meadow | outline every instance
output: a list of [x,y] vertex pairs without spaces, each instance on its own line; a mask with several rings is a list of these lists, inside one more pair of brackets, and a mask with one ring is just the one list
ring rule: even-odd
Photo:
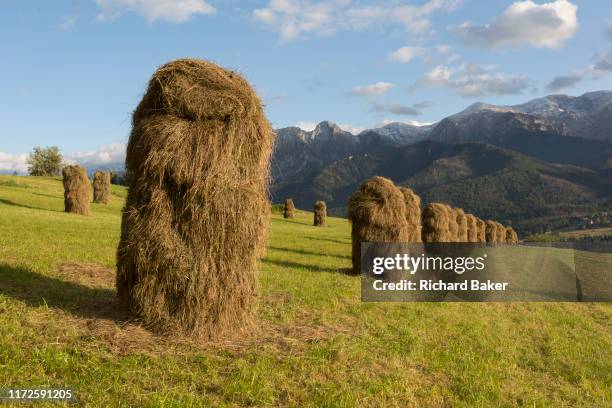
[[113,185],[110,205],[92,204],[92,216],[86,217],[63,213],[63,188],[59,178],[0,176],[0,387],[65,387],[74,388],[80,405],[88,406],[229,406],[280,406],[349,407],[357,406],[452,407],[604,407],[612,405],[612,307],[607,303],[365,303],[360,300],[360,278],[346,274],[351,262],[350,226],[345,219],[329,218],[327,228],[312,227],[312,212],[298,211],[295,219],[288,220],[273,212],[267,254],[261,265],[258,326],[247,338],[200,344],[184,338],[165,338],[147,331],[115,301],[114,268],[125,188]]

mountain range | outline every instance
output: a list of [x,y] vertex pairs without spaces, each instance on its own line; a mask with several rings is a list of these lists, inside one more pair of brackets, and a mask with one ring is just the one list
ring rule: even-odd
[[574,226],[586,217],[607,212],[612,206],[612,91],[597,91],[577,97],[553,95],[512,106],[501,106],[479,103],[429,126],[417,126],[401,123],[393,123],[356,134],[348,133],[329,121],[320,122],[311,132],[295,127],[277,129],[277,142],[272,161],[272,196],[275,203],[291,196],[299,208],[309,209],[317,198],[326,200],[331,214],[345,215],[347,197],[367,178],[376,175],[388,176],[398,184],[411,187],[421,196],[424,202],[441,201],[463,208],[483,218],[493,218],[509,222],[526,233]]

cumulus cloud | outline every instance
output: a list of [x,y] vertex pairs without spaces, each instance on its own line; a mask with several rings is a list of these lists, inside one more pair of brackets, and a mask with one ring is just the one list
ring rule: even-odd
[[373,6],[353,6],[349,0],[334,0],[322,1],[300,0],[269,0],[265,7],[253,10],[252,15],[255,20],[279,32],[282,41],[286,42],[311,35],[327,35],[332,34],[339,30],[362,30],[376,24],[393,24],[402,26],[409,33],[418,34],[427,31],[431,25],[429,18],[431,14],[439,10],[453,10],[460,4],[461,0],[430,0],[421,5],[402,5],[393,0],[382,1]]
[[451,48],[448,45],[440,44],[430,48],[418,46],[404,46],[388,54],[388,58],[390,61],[402,63],[408,63],[418,58],[423,60],[428,63],[434,62],[435,61],[439,63],[443,61],[449,63],[461,58],[458,54],[451,52]]
[[427,102],[423,102],[417,103],[410,105],[403,105],[396,102],[390,101],[385,102],[387,103],[380,103],[374,102],[372,105],[372,111],[377,112],[383,112],[390,113],[396,115],[418,116],[422,113],[422,109],[431,105]]
[[552,79],[550,83],[546,85],[546,90],[554,92],[568,88],[578,83],[586,78],[599,79],[604,77],[612,73],[612,52],[607,52],[603,53],[595,53],[592,59],[593,63],[583,68],[579,69],[568,75],[557,76]]
[[495,66],[481,66],[474,64],[463,64],[457,69],[452,69],[446,66],[438,66],[425,74],[418,84],[423,86],[432,87],[441,87],[453,89],[459,95],[467,98],[493,94],[494,95],[503,95],[520,94],[531,85],[531,80],[525,76],[512,75],[501,73],[495,71]]
[[115,143],[117,144],[102,145],[97,147],[95,151],[80,152],[68,154],[65,155],[65,160],[69,163],[78,164],[90,169],[109,167],[109,168],[122,167],[125,161],[126,145],[121,143]]
[[26,162],[27,158],[27,154],[13,154],[2,152],[0,152],[0,173],[11,173],[16,172],[20,174],[26,174],[28,170],[28,166]]
[[100,21],[106,21],[116,18],[125,13],[130,11],[139,14],[144,17],[151,23],[157,20],[164,20],[169,22],[178,23],[186,21],[196,14],[214,14],[217,10],[204,0],[95,0],[100,11],[96,18]]
[[576,14],[577,7],[568,0],[559,0],[541,4],[537,4],[530,0],[514,2],[500,15],[486,24],[476,24],[467,22],[454,29],[463,39],[466,44],[473,46],[488,48],[515,46],[526,44],[538,47],[559,48],[563,43],[574,35],[579,27]]
[[396,62],[407,63],[411,61],[417,57],[423,56],[427,51],[427,49],[422,47],[408,46],[404,46],[389,54],[389,59]]
[[394,87],[394,84],[386,82],[377,82],[373,84],[363,86],[359,86],[352,88],[351,93],[358,96],[378,96],[383,94],[387,92]]

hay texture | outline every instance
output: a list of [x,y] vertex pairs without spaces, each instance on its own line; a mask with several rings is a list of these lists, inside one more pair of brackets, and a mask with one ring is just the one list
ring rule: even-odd
[[326,203],[320,200],[315,202],[314,207],[314,220],[313,225],[316,226],[324,226],[326,222],[327,214],[327,210]]
[[352,239],[352,253],[353,273],[360,274],[361,242],[409,242],[409,230],[406,218],[406,209],[403,194],[394,184],[391,180],[379,176],[375,176],[362,184],[356,192],[352,194],[348,201],[348,216],[352,229],[351,235]]
[[457,228],[458,228],[457,237],[457,242],[463,242],[461,243],[469,242],[468,237],[468,223],[466,215],[463,209],[459,208],[455,209]]
[[511,227],[509,226],[510,227],[506,227],[506,243],[510,245],[514,245],[518,244],[518,235],[516,231]]
[[466,214],[467,239],[467,242],[474,243],[475,243],[479,242],[478,237],[478,224],[477,219],[474,215],[470,214]]
[[86,169],[77,165],[70,165],[63,168],[62,173],[63,177],[64,195],[65,212],[83,215],[90,215],[90,204],[91,194],[90,183],[88,178]]
[[491,220],[487,220],[486,222],[485,220],[486,226],[486,242],[492,244],[498,243],[497,224],[496,222]]
[[399,188],[403,195],[406,209],[406,217],[409,233],[408,242],[413,242],[417,243],[422,242],[421,233],[422,235],[421,216],[421,199],[414,191],[409,188],[403,187],[399,187]]
[[110,190],[111,178],[109,172],[104,172],[98,171],[94,173],[93,184],[93,203],[108,204],[110,200]]
[[127,147],[126,165],[129,188],[123,215],[121,236],[117,257],[117,288],[119,296],[151,328],[159,332],[211,339],[251,329],[257,282],[258,261],[264,253],[270,207],[267,196],[269,183],[269,160],[274,141],[274,134],[263,113],[261,101],[247,82],[237,74],[205,61],[184,59],[171,62],[158,69],[150,80],[147,91],[133,115],[133,128]]
[[477,228],[477,240],[476,242],[482,243],[486,243],[487,242],[486,235],[486,227],[487,225],[485,221],[477,217],[476,216]]
[[448,225],[449,236],[448,237],[449,240],[446,242],[458,242],[459,236],[459,226],[457,223],[457,214],[454,208],[449,205],[444,204],[444,206],[447,213]]
[[294,218],[294,214],[295,208],[293,201],[291,198],[289,198],[285,200],[285,204],[284,208],[283,217],[286,218],[292,219]]
[[505,244],[506,242],[506,228],[501,223],[497,222],[495,222],[496,226],[496,242],[500,244]]
[[422,214],[422,241],[427,243],[440,242],[451,242],[451,236],[449,228],[450,218],[449,208],[447,205],[439,203],[429,203],[424,207]]

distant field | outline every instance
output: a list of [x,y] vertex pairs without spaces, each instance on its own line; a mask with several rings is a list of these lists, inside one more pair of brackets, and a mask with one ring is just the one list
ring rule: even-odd
[[92,204],[92,217],[64,214],[60,179],[0,176],[0,385],[16,387],[73,387],[82,405],[139,407],[144,406],[284,406],[511,407],[609,407],[612,403],[612,306],[598,303],[361,303],[359,278],[341,273],[350,267],[350,227],[345,219],[331,218],[327,228],[312,228],[312,213],[299,212],[295,220],[286,220],[276,214],[272,215],[270,240],[260,276],[261,290],[258,313],[259,327],[249,338],[217,344],[199,344],[183,339],[162,339],[143,328],[115,303],[114,266],[125,188],[113,186],[110,206]]
[[570,231],[562,232],[558,234],[561,236],[567,238],[574,239],[578,238],[587,237],[603,236],[612,235],[612,228],[596,228],[594,229],[590,229]]

